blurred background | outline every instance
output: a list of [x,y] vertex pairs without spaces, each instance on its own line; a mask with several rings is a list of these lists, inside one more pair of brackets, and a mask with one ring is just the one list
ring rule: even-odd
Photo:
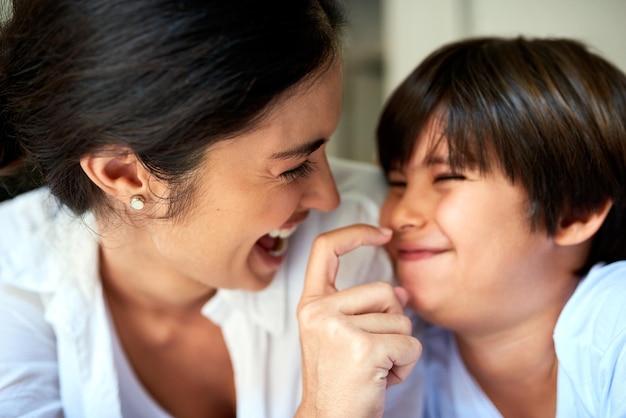
[[379,113],[385,100],[395,86],[399,84],[425,56],[441,45],[457,39],[484,35],[572,37],[581,40],[626,72],[626,0],[344,0],[350,15],[345,54],[345,86],[343,115],[339,127],[328,148],[330,154],[356,160],[373,162],[375,154],[374,136]]
[[[485,35],[563,36],[576,38],[585,42],[626,72],[626,0],[344,0],[350,16],[345,52],[345,85],[343,115],[338,128],[328,148],[329,154],[354,160],[375,162],[375,130],[380,110],[394,87],[399,84],[424,57],[442,44],[462,38]],[[0,0],[0,15],[7,15],[8,0]]]

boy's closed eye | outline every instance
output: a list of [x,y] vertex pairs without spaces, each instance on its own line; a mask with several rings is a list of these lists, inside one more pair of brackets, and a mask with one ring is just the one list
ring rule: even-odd
[[389,186],[389,187],[394,188],[406,188],[407,182],[406,177],[402,172],[393,170],[395,171],[393,171],[389,172],[386,179]]
[[458,181],[467,179],[466,178],[464,174],[459,173],[446,173],[444,174],[436,175],[434,178],[434,182],[437,182],[454,180]]

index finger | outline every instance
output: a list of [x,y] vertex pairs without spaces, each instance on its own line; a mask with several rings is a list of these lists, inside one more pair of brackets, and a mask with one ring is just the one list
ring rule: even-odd
[[391,236],[391,230],[364,224],[356,224],[324,233],[317,237],[313,243],[307,267],[302,299],[330,294],[336,292],[335,280],[339,265],[339,257],[364,245],[381,245],[387,242]]

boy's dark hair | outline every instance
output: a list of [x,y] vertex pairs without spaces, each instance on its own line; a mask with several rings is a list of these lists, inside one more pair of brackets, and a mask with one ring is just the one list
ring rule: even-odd
[[532,229],[543,228],[552,237],[563,220],[576,219],[598,210],[610,199],[613,205],[603,225],[594,237],[591,252],[579,274],[585,274],[594,263],[626,259],[625,192],[626,176],[626,76],[620,70],[578,41],[566,39],[528,39],[520,37],[514,39],[492,38],[469,39],[446,45],[429,55],[391,95],[381,116],[377,132],[379,159],[386,173],[403,165],[409,158],[420,132],[432,117],[442,117],[444,132],[442,139],[448,143],[452,168],[471,166],[486,174],[496,166],[513,183],[522,185],[529,195],[529,215]]
[[22,160],[30,162],[57,198],[77,213],[105,207],[106,199],[80,168],[79,159],[113,144],[127,147],[136,154],[151,173],[171,185],[170,216],[183,213],[193,193],[193,175],[210,145],[251,129],[266,115],[276,101],[303,83],[314,79],[330,67],[340,53],[340,37],[346,19],[338,0],[285,0],[281,1],[229,0],[198,1],[194,0],[13,0],[13,17],[1,26],[0,38],[0,172]]

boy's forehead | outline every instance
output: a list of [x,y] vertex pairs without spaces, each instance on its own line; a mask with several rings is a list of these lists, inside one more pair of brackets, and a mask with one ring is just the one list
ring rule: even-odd
[[449,150],[447,139],[445,135],[446,129],[445,120],[438,116],[431,116],[424,125],[418,134],[413,145],[411,155],[425,161],[432,159],[439,159],[443,157],[447,157]]

